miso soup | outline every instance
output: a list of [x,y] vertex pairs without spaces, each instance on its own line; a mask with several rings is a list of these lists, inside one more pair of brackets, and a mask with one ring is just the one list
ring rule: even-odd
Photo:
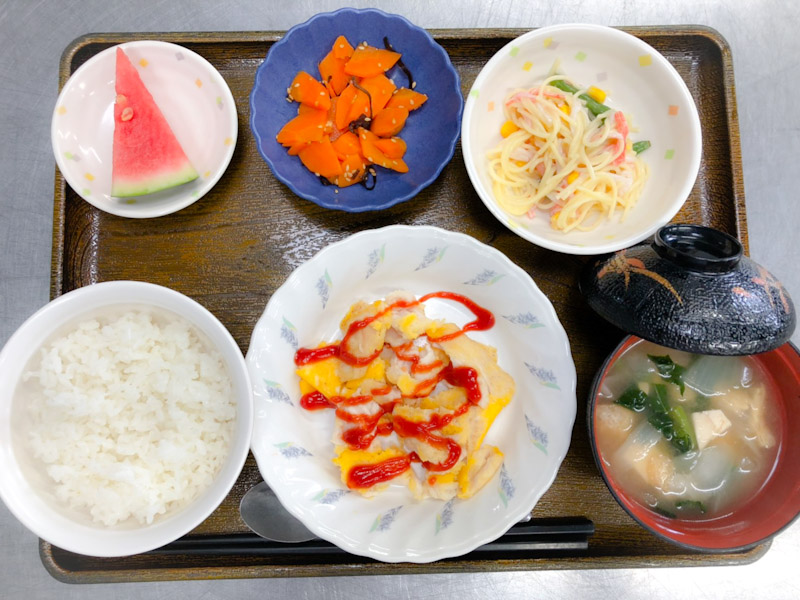
[[686,519],[710,519],[728,514],[737,505],[745,502],[759,490],[771,474],[781,442],[780,416],[770,381],[756,360],[750,357],[719,357],[689,354],[641,341],[628,348],[611,367],[602,383],[595,408],[594,423],[599,454],[610,475],[623,489],[653,510],[668,517]]

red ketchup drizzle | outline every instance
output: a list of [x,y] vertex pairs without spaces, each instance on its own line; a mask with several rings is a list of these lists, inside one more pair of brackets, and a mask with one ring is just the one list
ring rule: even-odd
[[494,325],[495,321],[493,314],[491,312],[477,304],[465,296],[451,292],[440,291],[428,294],[420,298],[418,302],[423,302],[431,298],[442,298],[460,302],[474,314],[476,319],[466,324],[461,330],[435,338],[428,338],[433,342],[438,342],[451,340],[468,331],[482,331],[490,329]]
[[377,421],[373,421],[369,427],[353,427],[346,430],[342,433],[342,438],[351,449],[355,449],[362,450],[368,448],[378,433]]
[[412,349],[413,342],[408,342],[408,343],[398,347],[391,347],[397,357],[406,362],[411,362],[410,373],[412,374],[431,371],[443,365],[442,360],[436,360],[430,363],[422,365],[418,364],[422,358],[418,355],[404,353]]
[[[428,471],[446,471],[453,467],[459,459],[461,452],[461,446],[453,440],[432,434],[431,431],[443,427],[445,423],[437,423],[435,418],[432,422],[424,422],[418,423],[409,421],[399,416],[394,416],[393,421],[394,430],[402,437],[412,437],[437,448],[447,448],[449,454],[442,463],[432,463],[425,461],[420,461]],[[456,415],[447,415],[448,418]]]
[[301,348],[296,352],[295,359],[295,364],[298,366],[302,366],[310,363],[317,362],[330,358],[340,356],[339,344],[312,349],[306,348]]
[[472,405],[480,401],[481,395],[477,379],[477,372],[472,367],[456,367],[448,366],[439,374],[449,383],[465,388],[467,393],[467,400],[457,409],[451,413],[445,415],[433,414],[429,421],[417,422],[409,421],[398,415],[393,416],[394,431],[401,437],[412,437],[437,448],[448,448],[448,457],[441,463],[432,463],[425,461],[421,461],[424,467],[430,471],[446,471],[453,467],[459,459],[461,452],[461,446],[451,439],[433,434],[432,432],[440,429],[452,422],[452,420],[466,413]]
[[438,383],[443,380],[454,386],[461,387],[466,389],[468,400],[476,405],[481,400],[481,393],[477,377],[477,371],[469,367],[455,367],[449,365],[438,373],[435,377],[420,382],[414,389],[410,397],[415,398],[423,397],[429,394]]
[[[366,488],[393,479],[410,468],[411,462],[421,462],[428,471],[447,471],[455,465],[461,455],[461,447],[453,440],[433,433],[467,412],[471,404],[476,404],[482,399],[476,371],[470,367],[454,367],[448,365],[433,377],[418,384],[414,391],[414,397],[428,393],[442,380],[466,390],[467,401],[452,413],[445,415],[434,414],[429,421],[416,423],[395,415],[392,422],[379,423],[381,416],[391,412],[398,399],[381,405],[381,410],[373,415],[353,414],[337,408],[337,417],[355,426],[343,432],[343,439],[352,449],[366,449],[377,435],[388,435],[394,430],[402,437],[413,437],[438,448],[447,448],[449,456],[441,463],[423,462],[415,452],[404,456],[391,458],[378,463],[354,466],[347,474],[347,483],[349,488]],[[347,350],[348,342],[353,335],[395,308],[411,308],[432,298],[441,298],[460,302],[477,317],[457,331],[434,338],[428,338],[433,342],[449,341],[468,331],[478,331],[490,329],[495,323],[492,313],[460,294],[442,291],[428,294],[415,301],[398,300],[374,315],[350,324],[343,338],[339,343],[313,349],[300,348],[295,355],[295,365],[301,366],[335,357],[352,366],[366,366],[380,354],[380,350],[368,356],[358,358]],[[372,390],[372,396],[357,396],[350,398],[334,397],[329,400],[317,391],[304,395],[299,403],[307,410],[334,408],[337,404],[354,405],[368,402],[376,395],[385,395],[391,392],[391,386]],[[411,372],[426,372],[441,366],[441,361],[419,366],[419,355],[405,356],[400,353],[410,349],[410,344],[394,350],[398,357],[412,363]]]
[[391,458],[374,464],[358,465],[352,468],[347,475],[347,484],[349,488],[368,488],[378,483],[390,480],[398,476],[410,468],[411,459],[409,455]]
[[411,394],[406,397],[415,398],[421,398],[427,396],[434,388],[441,379],[442,370],[437,375],[432,378],[424,380],[417,384],[414,388]]
[[[336,411],[336,416],[343,421],[349,423],[356,425],[347,429],[342,433],[342,438],[349,447],[355,449],[366,449],[372,442],[378,433],[377,425],[384,412],[380,410],[373,414],[356,414],[350,413],[338,407]],[[368,401],[372,398],[367,396]]]
[[468,323],[458,331],[435,338],[428,338],[435,342],[447,341],[455,338],[467,331],[480,331],[490,329],[495,323],[494,317],[491,312],[475,303],[465,296],[451,292],[440,291],[427,294],[414,301],[399,300],[392,303],[376,314],[351,323],[348,328],[343,338],[339,343],[318,348],[302,348],[297,351],[295,357],[295,364],[301,366],[335,357],[352,366],[366,366],[380,354],[380,349],[372,354],[364,357],[355,356],[347,350],[348,342],[352,336],[369,325],[377,319],[397,308],[412,308],[432,298],[441,298],[460,302],[474,314],[476,319]]
[[393,423],[388,421],[383,422],[379,424],[376,431],[377,435],[385,436],[391,434],[393,430]]
[[319,410],[329,408],[334,408],[336,405],[329,401],[323,394],[318,391],[314,391],[301,396],[300,405],[307,410]]
[[401,402],[401,398],[399,398],[383,403],[379,403],[379,404],[385,413],[392,413],[394,406]]
[[451,385],[464,388],[466,391],[468,401],[473,404],[477,404],[481,401],[482,396],[478,380],[478,373],[474,368],[468,367],[453,367],[449,365],[440,373],[445,381]]
[[343,397],[334,397],[333,402],[338,405],[352,406],[369,403],[374,399],[371,395],[359,395],[361,396]]

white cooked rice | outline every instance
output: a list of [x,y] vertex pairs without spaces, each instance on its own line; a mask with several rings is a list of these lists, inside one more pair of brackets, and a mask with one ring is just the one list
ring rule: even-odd
[[89,512],[92,520],[110,527],[132,518],[141,524],[149,524],[159,515],[188,504],[209,486],[229,453],[236,415],[231,378],[220,354],[203,343],[191,324],[172,313],[156,314],[148,310],[132,309],[86,321],[42,347],[40,365],[24,375],[28,383],[22,398],[30,426],[27,439],[32,455],[44,464],[47,473],[55,483],[55,498],[72,509]]

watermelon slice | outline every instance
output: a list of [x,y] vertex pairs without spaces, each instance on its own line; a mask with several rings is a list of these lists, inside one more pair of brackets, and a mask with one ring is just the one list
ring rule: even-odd
[[116,51],[116,100],[114,108],[114,123],[112,182],[111,195],[117,197],[141,196],[184,184],[196,179],[198,174],[188,159],[168,123],[124,51],[118,47]]

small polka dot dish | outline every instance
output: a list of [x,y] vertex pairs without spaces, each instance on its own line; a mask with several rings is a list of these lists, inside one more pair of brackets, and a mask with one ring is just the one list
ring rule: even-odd
[[[82,198],[97,208],[111,214],[131,218],[151,218],[173,213],[187,207],[207,194],[224,174],[233,155],[238,135],[238,121],[235,103],[229,87],[218,71],[204,58],[187,48],[166,42],[142,40],[111,47],[99,53],[78,68],[64,85],[55,106],[51,129],[52,144],[57,164],[68,185]],[[114,109],[117,96],[115,88],[116,48],[122,48],[164,117],[197,174],[197,178],[188,183],[153,193],[123,198],[112,196],[112,163],[115,122]]]
[[[702,143],[700,121],[692,95],[678,72],[658,51],[634,36],[613,28],[582,23],[541,28],[524,34],[499,50],[480,71],[466,99],[461,135],[463,155],[469,177],[480,199],[497,219],[520,237],[547,249],[574,255],[596,255],[620,250],[644,240],[676,216],[692,191],[700,166]],[[586,113],[586,128],[580,132],[587,147],[600,138],[599,154],[606,153],[605,165],[612,165],[611,181],[600,193],[620,197],[619,191],[634,187],[637,194],[625,210],[619,202],[604,209],[593,208],[596,217],[570,228],[559,211],[566,211],[572,198],[586,198],[598,191],[581,178],[595,167],[575,158],[560,132],[540,145],[530,133],[530,155],[508,154],[513,169],[537,182],[550,177],[551,187],[540,185],[524,200],[538,203],[526,211],[524,203],[515,198],[515,210],[509,210],[508,191],[506,173],[493,166],[489,155],[500,156],[498,149],[520,131],[517,121],[521,119],[523,132],[529,128],[522,111],[512,112],[522,99],[528,108],[545,101],[534,90],[549,90],[564,115],[554,119],[573,123],[578,109]],[[619,176],[614,152],[621,152],[626,162],[642,165],[631,180]],[[547,144],[554,154],[552,169],[536,163]],[[549,76],[555,89],[541,86]]]

